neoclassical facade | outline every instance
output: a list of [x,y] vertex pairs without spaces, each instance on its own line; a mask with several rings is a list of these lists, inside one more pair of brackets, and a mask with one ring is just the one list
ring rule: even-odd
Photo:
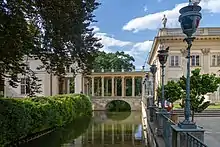
[[[182,75],[186,75],[186,49],[187,45],[186,42],[183,42],[184,37],[185,37],[180,28],[164,28],[160,29],[157,35],[154,40],[150,53],[149,52],[148,64],[151,65],[155,62],[158,68],[158,72],[156,74],[156,85],[159,86],[161,79],[161,74],[160,65],[159,61],[157,57],[157,51],[162,47],[169,47],[169,56],[166,64],[165,71],[165,83],[170,80],[178,80]],[[200,68],[202,74],[208,73],[209,74],[214,73],[220,75],[219,69],[220,71],[220,27],[218,28],[199,28],[195,34],[196,39],[194,40],[193,45],[191,49],[191,70],[194,70],[196,68]],[[220,96],[219,90],[213,94],[210,95],[210,99],[215,102],[220,100]]]
[[[103,69],[98,72],[92,71],[91,75],[83,75],[79,73],[74,75],[72,74],[75,68],[75,64],[66,69],[66,75],[62,79],[57,76],[47,73],[44,69],[39,70],[38,68],[42,61],[29,58],[25,61],[29,68],[32,69],[40,81],[39,84],[41,84],[40,89],[41,92],[36,94],[38,96],[50,96],[58,94],[79,93],[83,93],[95,97],[106,97],[104,96],[113,97],[125,97],[127,96],[132,97],[141,96],[142,92],[145,88],[140,85],[139,92],[135,86],[138,79],[140,84],[144,81],[146,72],[142,71],[135,71],[125,72],[122,68],[122,71],[114,71],[114,68],[110,71],[106,71]],[[16,88],[10,87],[6,79],[0,83],[1,87],[0,89],[1,93],[5,97],[25,97],[28,95],[27,90],[28,82],[28,77],[24,75],[18,75],[21,81]],[[130,84],[131,89],[130,96],[127,89],[128,84]],[[130,78],[130,83],[129,81]]]

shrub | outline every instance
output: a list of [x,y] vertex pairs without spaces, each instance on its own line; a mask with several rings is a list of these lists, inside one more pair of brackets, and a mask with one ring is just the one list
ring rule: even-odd
[[5,144],[16,140],[19,138],[24,137],[32,133],[38,132],[46,129],[63,126],[71,122],[75,119],[81,116],[91,116],[92,112],[92,106],[90,101],[88,97],[84,95],[80,94],[74,95],[60,95],[48,97],[41,97],[18,99],[10,99],[0,98],[0,127],[1,125],[0,132],[0,146],[4,146]]

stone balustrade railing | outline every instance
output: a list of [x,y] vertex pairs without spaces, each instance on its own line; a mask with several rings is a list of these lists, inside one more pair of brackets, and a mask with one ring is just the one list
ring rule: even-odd
[[[112,72],[110,73],[117,72],[146,72],[146,70],[140,69],[134,69],[130,70],[122,69],[98,69],[94,70],[94,69],[90,71],[93,73],[108,73]],[[74,73],[75,71],[74,67],[66,67],[65,70],[67,73]]]
[[[218,28],[198,28],[195,34],[195,36],[203,36],[207,35],[212,36],[220,36],[220,27]],[[182,29],[180,28],[170,28],[166,29],[160,29],[159,34],[158,32],[158,37],[167,36],[186,36],[182,33]]]

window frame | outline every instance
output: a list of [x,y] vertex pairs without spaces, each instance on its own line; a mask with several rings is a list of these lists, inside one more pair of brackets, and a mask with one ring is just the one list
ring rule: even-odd
[[29,81],[30,82],[28,77],[21,77],[20,80],[20,94],[22,95],[26,95],[30,93],[28,89],[29,85],[30,87],[29,83],[30,85]]
[[[197,67],[201,66],[201,58],[200,54],[192,54],[190,59],[191,59],[190,65],[193,67]],[[194,66],[193,64],[194,62]],[[194,57],[194,58],[193,59],[193,57]],[[198,57],[199,58],[197,58],[197,57]],[[198,59],[198,62],[197,60]]]
[[180,67],[181,57],[178,55],[173,54],[173,56],[172,54],[169,58],[169,67]]
[[[210,66],[213,67],[220,67],[220,52],[215,52],[217,53],[212,53],[210,56],[211,62]],[[215,56],[215,58],[212,57]]]

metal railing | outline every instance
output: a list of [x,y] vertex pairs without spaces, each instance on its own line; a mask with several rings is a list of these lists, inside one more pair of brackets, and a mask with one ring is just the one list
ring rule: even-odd
[[205,144],[203,143],[205,142],[203,142],[199,139],[190,133],[181,133],[181,135],[179,136],[183,137],[181,138],[187,141],[185,142],[181,142],[186,144],[181,144],[185,147],[209,147]]
[[[159,114],[159,115],[154,111],[159,111],[156,109],[154,109],[153,113],[155,118],[154,119],[156,124],[159,125],[159,123],[160,119],[162,119],[162,134],[161,134],[163,138],[165,143],[165,147],[173,147],[172,144],[173,138],[174,140],[173,136],[172,131],[173,133],[171,126],[174,125],[178,125],[175,122],[170,119],[170,115],[168,112],[168,115],[163,114]],[[183,132],[180,133],[181,147],[208,147],[204,142],[195,136],[191,133]],[[158,117],[162,117],[160,118]]]
[[170,118],[165,115],[162,115],[162,121],[163,131],[162,135],[164,139],[165,143],[165,146],[167,147],[171,147],[172,145],[172,130],[171,125],[176,125]]

